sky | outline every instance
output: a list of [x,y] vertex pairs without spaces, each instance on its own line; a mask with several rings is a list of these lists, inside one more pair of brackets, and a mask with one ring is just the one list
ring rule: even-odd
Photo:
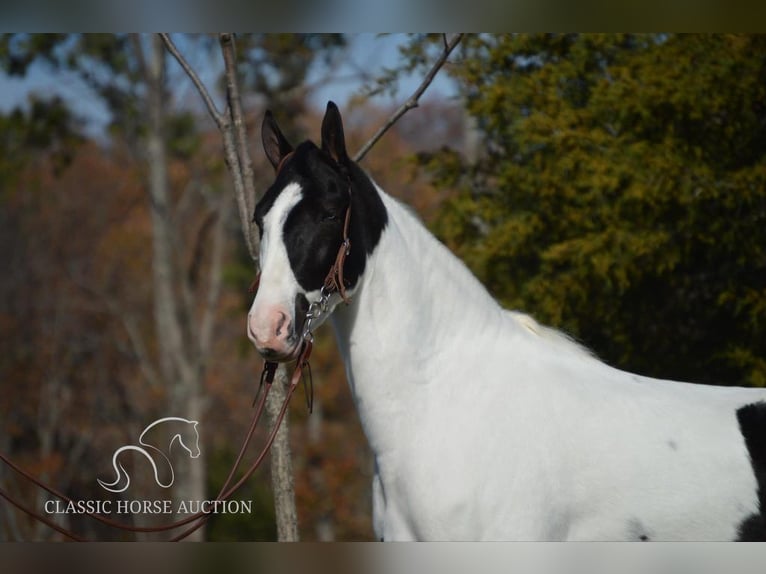
[[[402,34],[381,35],[371,34],[352,34],[349,41],[348,59],[329,75],[326,68],[316,67],[309,76],[309,82],[322,84],[314,92],[311,99],[313,105],[318,109],[322,110],[330,98],[343,108],[349,98],[359,91],[362,86],[358,76],[361,69],[370,76],[380,75],[386,67],[393,67],[399,58],[398,47],[407,41],[407,36]],[[10,78],[0,73],[0,111],[6,112],[16,106],[25,104],[31,94],[44,97],[57,94],[70,104],[75,113],[84,120],[86,133],[99,137],[109,120],[109,112],[103,103],[93,95],[81,79],[73,73],[54,73],[46,64],[35,64],[24,79]],[[213,86],[223,67],[217,53],[212,56],[184,51],[184,39],[174,36],[179,48],[198,72],[205,85]],[[420,74],[401,79],[398,92],[392,96],[380,96],[373,99],[379,106],[392,107],[399,105],[415,90],[422,80]],[[455,94],[454,83],[442,72],[436,78],[422,99],[445,98]],[[184,76],[180,75],[175,96],[182,102],[200,103],[192,85]],[[222,102],[222,96],[218,93],[217,101]],[[173,61],[172,65],[178,71]]]

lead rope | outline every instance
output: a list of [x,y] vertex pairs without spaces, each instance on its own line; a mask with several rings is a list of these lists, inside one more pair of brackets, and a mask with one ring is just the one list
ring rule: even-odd
[[[238,481],[235,487],[228,487],[242,460],[262,414],[271,385],[271,381],[266,382],[266,391],[261,397],[256,409],[248,432],[244,440],[237,458],[228,476],[215,501],[225,501],[253,474],[269,449],[286,410],[287,403],[292,393],[286,397],[276,425],[255,463],[248,470],[244,477]],[[185,538],[204,524],[209,518],[212,513],[200,512],[186,518],[170,523],[153,527],[141,527],[122,524],[94,512],[84,512],[82,516],[87,516],[103,524],[123,531],[152,533],[172,530],[199,520],[194,526],[172,540],[176,541]],[[6,491],[0,487],[0,496],[11,504],[31,517],[45,524],[74,541],[87,541],[66,528],[60,526],[17,501]],[[68,503],[74,503],[73,499],[42,482],[16,464],[8,457],[0,452],[0,460],[21,476],[52,495]]]
[[[349,226],[350,222],[351,202],[350,197],[344,220],[343,239],[334,263],[329,272],[320,291],[320,299],[310,305],[305,318],[301,350],[283,402],[275,423],[261,452],[245,473],[233,486],[229,486],[240,465],[262,413],[276,374],[277,363],[266,360],[260,378],[258,391],[253,402],[255,410],[250,427],[230,472],[214,501],[224,501],[231,497],[252,475],[264,460],[272,445],[286,413],[288,404],[299,382],[303,381],[309,413],[313,408],[313,383],[309,360],[313,347],[314,338],[312,325],[314,321],[328,312],[330,298],[336,291],[346,304],[350,303],[343,275],[345,260],[350,251]],[[213,512],[199,512],[187,518],[155,527],[139,527],[122,524],[94,512],[86,512],[82,514],[103,524],[123,531],[148,533],[168,531],[196,522],[189,528],[169,540],[179,541],[187,537],[208,521]],[[59,525],[17,501],[4,489],[0,486],[0,496],[21,511],[74,541],[89,541]],[[68,503],[74,503],[73,499],[42,482],[16,464],[0,451],[0,460],[17,473],[48,493]],[[249,289],[251,293],[256,292],[261,278],[259,273]],[[308,371],[308,387],[303,372]],[[349,178],[349,197],[351,194],[351,182]]]
[[[243,458],[265,406],[266,400],[273,383],[277,364],[272,362],[267,362],[262,373],[256,409],[248,432],[233,466],[215,501],[224,501],[230,498],[252,475],[258,468],[271,448],[277,432],[285,416],[289,402],[302,377],[302,371],[307,365],[313,347],[312,340],[305,340],[292,378],[275,423],[259,455],[246,472],[233,486],[229,486]],[[180,534],[169,540],[179,541],[187,537],[208,521],[212,513],[208,512],[199,512],[187,518],[155,527],[139,527],[122,524],[93,512],[86,512],[82,514],[103,524],[123,531],[151,533],[172,530],[196,522],[198,522]],[[59,525],[17,501],[4,489],[0,488],[0,496],[11,504],[31,517],[43,523],[74,541],[86,541],[88,540]],[[74,503],[73,499],[42,482],[17,465],[0,451],[0,459],[12,469],[31,482],[54,496],[68,503]],[[265,387],[265,392],[260,395],[260,387]]]

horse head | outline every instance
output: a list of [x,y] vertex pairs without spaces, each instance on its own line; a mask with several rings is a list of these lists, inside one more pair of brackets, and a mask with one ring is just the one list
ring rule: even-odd
[[[370,180],[348,156],[340,113],[334,103],[329,102],[321,130],[321,147],[308,140],[294,147],[287,141],[270,112],[266,113],[262,126],[262,141],[267,158],[275,170],[275,179],[255,208],[254,219],[260,234],[260,278],[258,290],[248,315],[247,334],[264,358],[274,361],[287,361],[295,358],[301,350],[305,318],[310,306],[320,300],[329,272],[335,264],[346,238],[352,246],[345,262],[341,261],[339,290],[344,296],[353,292],[363,271],[370,237],[380,233],[385,223],[385,211],[381,206],[371,209]],[[312,327],[317,327],[343,298],[336,294],[328,299],[326,312],[312,322]]]

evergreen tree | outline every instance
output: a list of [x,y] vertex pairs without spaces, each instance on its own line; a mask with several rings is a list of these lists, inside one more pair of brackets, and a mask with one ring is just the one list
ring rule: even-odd
[[454,189],[433,227],[439,236],[466,261],[504,304],[533,314],[542,321],[565,329],[610,363],[650,375],[719,384],[766,385],[766,37],[727,35],[507,35],[471,37],[465,41],[463,65],[453,71],[463,84],[467,110],[480,130],[483,154],[471,165],[450,149],[422,158],[438,183]]

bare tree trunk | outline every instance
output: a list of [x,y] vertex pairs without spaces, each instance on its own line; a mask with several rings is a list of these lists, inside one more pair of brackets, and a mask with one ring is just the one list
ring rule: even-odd
[[[252,162],[247,147],[247,137],[236,69],[235,38],[233,33],[224,33],[219,36],[224,60],[227,104],[225,115],[218,114],[214,108],[210,110],[222,133],[226,162],[232,177],[243,234],[254,264],[257,264],[257,235],[252,221],[253,209],[257,199],[253,178]],[[278,541],[299,541],[295,500],[291,451],[289,441],[289,417],[285,417],[271,447],[271,474],[274,499]],[[276,426],[280,408],[285,399],[288,381],[285,366],[280,365],[276,373],[275,382],[267,400],[266,409],[271,427]],[[206,90],[198,84],[202,94],[206,96]],[[178,63],[185,64],[181,58]],[[187,63],[185,70],[190,70]]]
[[151,58],[147,69],[148,109],[149,119],[146,150],[148,171],[148,190],[151,208],[153,257],[152,261],[155,321],[157,330],[161,370],[164,379],[170,384],[176,376],[188,379],[177,383],[191,382],[192,374],[185,356],[183,335],[177,298],[174,289],[176,278],[174,259],[174,241],[167,169],[167,158],[164,128],[164,54],[157,42],[153,40]]
[[[315,395],[313,399],[313,410],[307,422],[307,438],[309,445],[314,447],[322,443],[322,432],[325,423],[321,396]],[[336,537],[333,515],[324,504],[322,510],[314,524],[314,529],[318,542],[333,542]],[[328,489],[323,470],[322,465],[309,465],[308,476],[312,488],[319,496],[321,500],[328,500]],[[324,381],[316,381],[320,384]]]
[[[255,265],[257,261],[257,236],[251,221],[256,195],[254,187],[252,165],[247,147],[247,139],[237,77],[234,35],[229,33],[220,34],[220,42],[225,65],[225,75],[227,106],[224,113],[219,112],[205,86],[177,49],[167,34],[160,35],[169,50],[194,83],[221,133],[226,163],[232,178],[241,226],[247,249]],[[298,536],[288,424],[287,416],[283,421],[271,449],[271,467],[277,529],[278,541],[298,541]],[[282,364],[277,371],[276,380],[268,399],[266,408],[270,424],[276,425],[280,406],[285,400],[287,380],[285,368]]]
[[[180,416],[199,421],[203,413],[201,390],[201,371],[196,350],[197,340],[191,329],[192,308],[184,308],[184,301],[180,296],[186,277],[178,271],[174,223],[172,216],[167,168],[166,134],[164,128],[165,116],[165,54],[160,37],[152,36],[150,52],[146,68],[148,126],[146,145],[148,173],[148,188],[152,218],[154,313],[161,374],[171,391],[170,405],[174,416]],[[194,459],[179,457],[174,462],[177,478],[173,492],[176,502],[184,500],[202,501],[205,497],[205,475],[203,458]],[[204,531],[201,527],[186,540],[204,540]]]
[[[299,541],[294,491],[294,484],[287,418],[285,417],[278,431],[271,449],[271,477],[275,508],[278,541]],[[279,412],[286,396],[286,388],[288,381],[285,367],[281,366],[277,371],[274,384],[267,400],[266,409],[271,427],[277,424]]]

